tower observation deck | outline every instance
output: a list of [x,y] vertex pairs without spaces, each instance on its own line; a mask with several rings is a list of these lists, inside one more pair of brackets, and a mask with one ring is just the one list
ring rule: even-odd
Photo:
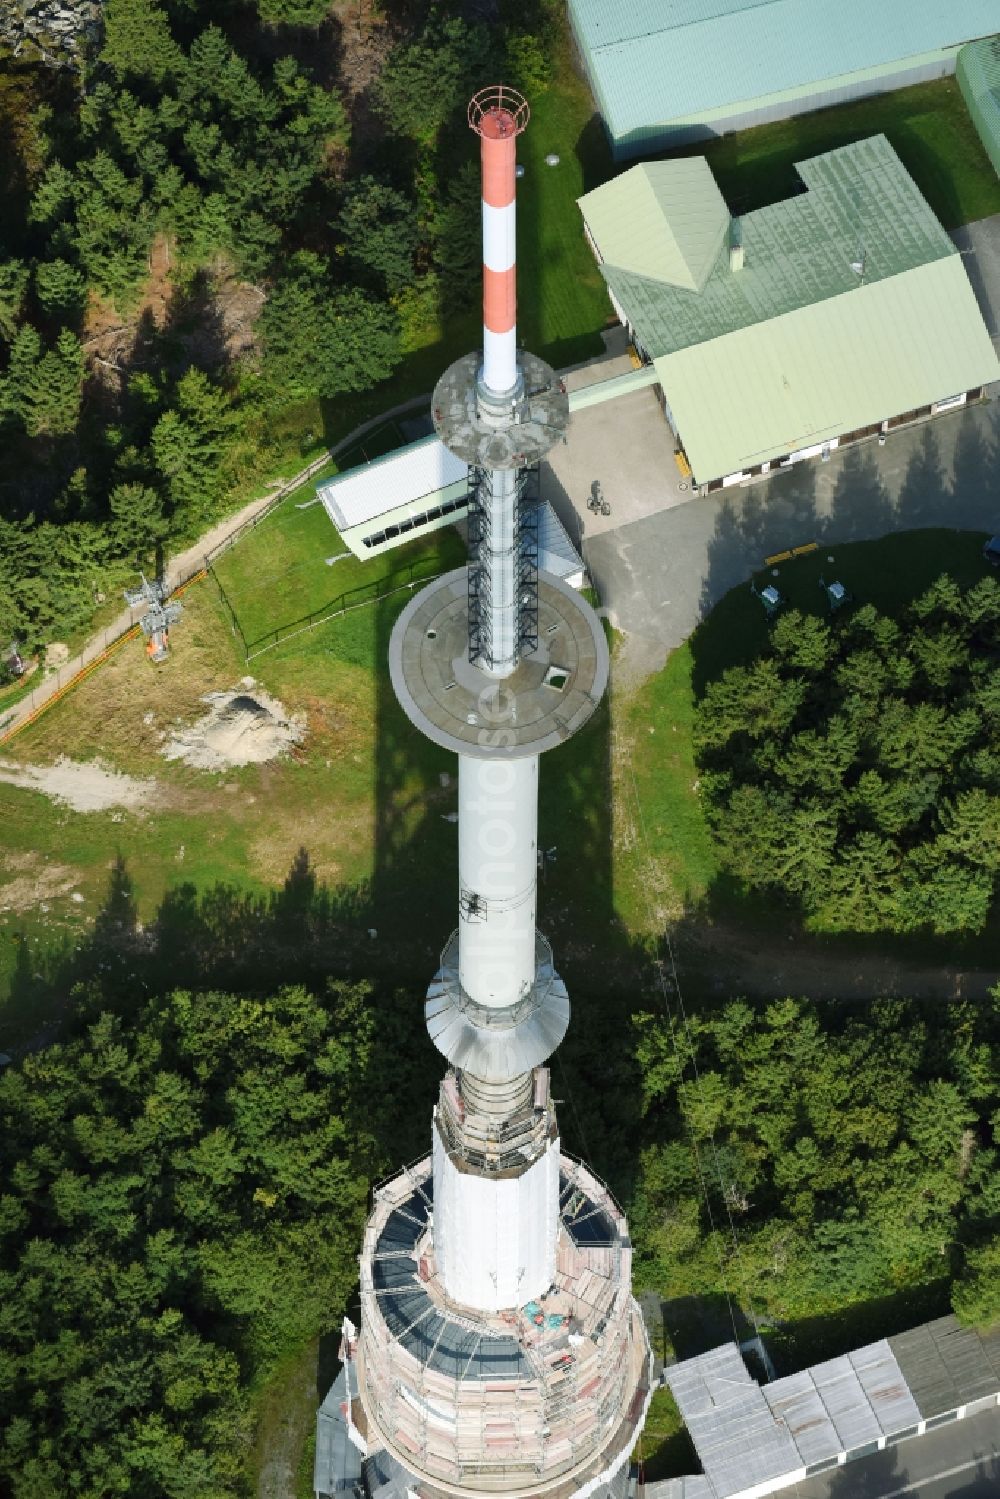
[[572,736],[593,715],[607,685],[608,653],[600,621],[577,592],[537,568],[537,465],[569,425],[568,396],[550,366],[516,345],[515,141],[528,122],[528,103],[510,88],[478,92],[469,105],[469,124],[479,137],[482,167],[483,346],[445,370],[432,396],[432,418],[441,441],[469,467],[470,563],[423,588],[400,615],[390,640],[390,673],[398,699],[416,729],[458,756],[458,920],[426,995],[427,1031],[448,1064],[433,1117],[430,1154],[377,1190],[361,1256],[361,1328],[344,1321],[343,1370],[320,1415],[316,1484],[319,1496],[352,1485],[342,1465],[333,1481],[327,1413],[356,1457],[365,1493],[385,1499],[404,1495],[625,1496],[629,1458],[651,1394],[651,1357],[642,1317],[631,1295],[631,1251],[626,1221],[602,1183],[562,1149],[546,1063],[565,1035],[571,1007],[548,943],[535,927],[539,756]]

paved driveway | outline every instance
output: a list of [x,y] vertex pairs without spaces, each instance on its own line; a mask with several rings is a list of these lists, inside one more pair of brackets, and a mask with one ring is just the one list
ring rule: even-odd
[[995,341],[1000,333],[1000,215],[995,215],[954,230],[951,237],[963,256],[964,263],[989,331]]
[[[552,449],[541,468],[541,496],[552,502],[578,545],[582,534],[585,539],[602,536],[690,499],[690,489],[678,490],[679,475],[675,462],[673,434],[650,387],[625,395],[578,413],[572,420],[568,442]],[[586,506],[593,482],[598,481],[612,511],[608,517],[589,512]]]
[[815,540],[824,545],[875,538],[890,532],[932,526],[1000,531],[1000,406],[991,402],[892,433],[882,449],[873,440],[833,454],[828,462],[808,461],[756,484],[697,497],[599,536],[584,539],[584,555],[614,624],[651,643],[653,664],[681,642],[729,589],[750,577],[767,555]]

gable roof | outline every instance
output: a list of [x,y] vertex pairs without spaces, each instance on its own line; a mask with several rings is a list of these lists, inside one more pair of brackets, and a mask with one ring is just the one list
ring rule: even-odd
[[[614,182],[586,196],[591,225],[608,287],[653,363],[697,482],[719,478],[999,379],[1000,366],[959,255],[884,136],[878,135],[797,164],[804,192],[744,216],[738,223],[745,265],[734,271],[724,242],[699,288],[611,264],[595,226],[607,221],[606,241],[616,255],[630,237],[626,198],[608,193]],[[659,209],[670,217],[670,194],[659,195]],[[593,212],[604,192],[608,211]]]
[[638,165],[580,198],[578,203],[591,234],[606,263],[625,273],[700,292],[716,261],[731,222],[728,209],[706,160],[700,156]]
[[745,470],[772,459],[1000,379],[1000,365],[958,253],[806,306],[654,360],[656,370],[697,482]]

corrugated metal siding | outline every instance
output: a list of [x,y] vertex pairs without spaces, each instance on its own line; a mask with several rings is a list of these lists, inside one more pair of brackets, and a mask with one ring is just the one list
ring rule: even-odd
[[[724,1499],[754,1490],[764,1494],[786,1487],[810,1465],[829,1462],[905,1432],[913,1433],[920,1420],[1000,1393],[1000,1331],[983,1335],[960,1327],[952,1316],[889,1339],[885,1339],[760,1387],[752,1381],[734,1342],[669,1368],[665,1375],[705,1470],[706,1491]],[[647,1499],[688,1499],[690,1478],[647,1487]]]
[[887,1340],[883,1340],[851,1353],[850,1360],[883,1435],[895,1434],[914,1425],[919,1417],[919,1411]]
[[715,111],[730,111],[733,120],[790,91],[819,94],[834,80],[857,89],[866,73],[877,79],[872,91],[886,87],[884,69],[904,71],[914,60],[953,49],[996,30],[996,0],[883,0],[875,6],[860,0],[716,0],[716,4],[690,0],[668,6],[656,0],[569,0],[573,26],[615,153],[630,154],[668,142],[674,121],[688,121],[688,131]]
[[961,48],[956,69],[958,81],[971,116],[996,172],[1000,177],[1000,36],[994,36]]
[[807,1370],[763,1387],[763,1393],[776,1419],[785,1425],[805,1465],[825,1460],[839,1450],[838,1434]]
[[363,524],[397,507],[421,501],[467,480],[468,466],[448,450],[436,436],[430,436],[316,486],[317,494],[337,528],[342,532]]
[[837,79],[819,89],[814,86],[781,92],[747,106],[730,106],[687,119],[675,119],[665,126],[655,126],[620,139],[616,144],[615,157],[620,161],[682,145],[713,140],[724,134],[791,117],[797,114],[835,106],[871,96],[948,76],[955,71],[957,52],[953,49],[946,52],[937,51],[903,65],[895,63]]

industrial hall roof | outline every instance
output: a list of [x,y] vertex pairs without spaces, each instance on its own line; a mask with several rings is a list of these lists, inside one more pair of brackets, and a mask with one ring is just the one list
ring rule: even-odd
[[916,1426],[921,1416],[885,1339],[865,1348],[761,1387],[750,1375],[735,1344],[728,1344],[669,1369],[665,1376],[716,1495],[722,1499],[768,1483]]
[[983,1332],[961,1326],[953,1316],[946,1316],[889,1338],[890,1346],[923,1417],[927,1419],[1000,1392],[1000,1327]]
[[[664,1375],[694,1443],[709,1486],[705,1492],[722,1499],[753,1491],[763,1494],[785,1487],[796,1477],[872,1451],[881,1442],[917,1437],[918,1424],[983,1399],[995,1400],[1000,1392],[1000,1333],[992,1337],[959,1326],[954,1317],[946,1317],[761,1386],[750,1375],[734,1342],[668,1368]],[[675,1499],[667,1486],[655,1499]],[[697,1493],[689,1478],[681,1494]]]
[[906,60],[925,59],[997,30],[996,0],[816,0],[612,0],[569,0],[571,21],[593,84],[597,102],[613,141],[638,142],[658,124],[709,122],[737,105],[782,95],[807,97],[831,81],[856,74],[889,75]]
[[[743,269],[731,271],[728,245],[719,241],[711,270],[697,291],[678,286],[670,271],[637,273],[618,256],[634,219],[640,219],[644,204],[643,167],[634,167],[578,201],[602,259],[602,272],[645,349],[655,358],[857,289],[861,278],[852,267],[864,256],[864,284],[869,286],[929,262],[956,254],[955,248],[884,136],[877,135],[795,165],[805,191],[735,219],[732,236],[743,244]],[[594,226],[601,221],[602,195],[617,208],[622,227],[606,243]],[[662,193],[658,204],[665,219],[675,212],[670,194]],[[680,208],[684,221],[692,215],[690,192]],[[703,158],[706,177],[717,197],[722,197]]]
[[[746,215],[732,226],[700,291],[636,272],[611,261],[593,227],[597,196],[615,187],[623,217],[629,180],[639,183],[637,167],[581,200],[610,291],[654,364],[677,432],[699,483],[725,476],[999,379],[1000,366],[959,255],[884,136],[878,135],[796,165],[806,191]],[[742,263],[734,268],[729,247],[742,245]],[[671,214],[669,194],[659,199],[664,213]],[[619,254],[620,234],[609,242]]]

